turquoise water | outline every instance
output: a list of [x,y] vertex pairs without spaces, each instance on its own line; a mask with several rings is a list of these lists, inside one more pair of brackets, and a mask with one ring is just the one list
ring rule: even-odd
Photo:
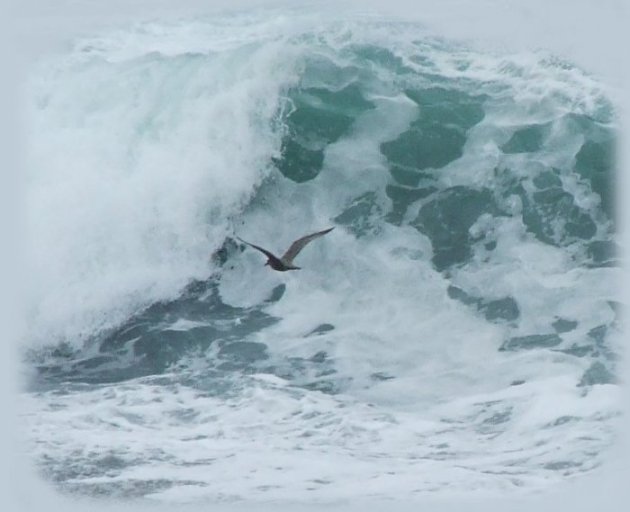
[[[142,25],[76,42],[74,49],[39,66],[31,81],[32,165],[28,194],[33,204],[33,267],[43,276],[32,294],[31,320],[25,352],[34,456],[46,475],[69,492],[123,496],[156,496],[167,501],[174,489],[196,489],[206,498],[298,499],[309,484],[317,500],[352,498],[352,481],[379,473],[374,495],[479,488],[492,492],[524,492],[593,470],[611,439],[617,408],[618,309],[615,186],[616,116],[602,85],[585,71],[545,53],[493,54],[427,36],[418,25],[357,20],[296,28],[280,20],[239,17],[223,20]],[[298,257],[302,272],[278,274],[263,266],[264,258],[237,241],[236,235],[280,253],[294,238],[329,225],[337,230],[312,244]],[[172,440],[164,447],[143,438],[146,429],[161,429]],[[259,472],[251,480],[232,475],[235,463]],[[94,452],[105,453],[112,464],[89,462]],[[163,477],[151,477],[150,465],[159,464]],[[88,429],[92,436],[71,438],[74,430]],[[420,483],[416,475],[430,469],[433,476]],[[302,465],[305,452],[316,462],[307,469]],[[69,421],[63,436],[53,426]],[[122,430],[101,439],[113,424]],[[274,457],[283,461],[275,471],[269,464]],[[200,440],[191,453],[189,439]],[[395,468],[384,477],[383,464]]]

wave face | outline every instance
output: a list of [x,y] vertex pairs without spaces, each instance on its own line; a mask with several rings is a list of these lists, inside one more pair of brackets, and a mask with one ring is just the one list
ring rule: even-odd
[[[602,84],[572,64],[543,53],[491,54],[429,36],[420,26],[372,19],[337,22],[249,15],[167,24],[142,24],[80,40],[64,54],[42,63],[32,74],[28,120],[32,132],[27,190],[32,278],[25,359],[29,375],[24,415],[30,450],[44,475],[66,492],[126,497],[147,496],[163,501],[260,500],[336,501],[360,496],[409,498],[419,493],[521,493],[555,484],[597,468],[613,438],[619,408],[616,363],[620,347],[614,195],[615,116]],[[308,246],[298,258],[299,272],[276,273],[263,266],[263,255],[240,244],[235,235],[280,252],[299,236],[329,226],[338,229]]]

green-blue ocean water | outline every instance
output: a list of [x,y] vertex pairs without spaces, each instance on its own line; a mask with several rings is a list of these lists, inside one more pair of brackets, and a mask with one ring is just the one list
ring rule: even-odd
[[[48,404],[68,395],[87,405],[112,398],[112,407],[147,406],[148,388],[156,396],[185,395],[172,429],[214,425],[222,418],[200,419],[194,397],[250,415],[255,393],[279,406],[269,415],[284,426],[292,406],[298,413],[290,433],[268,424],[263,443],[309,438],[308,451],[332,435],[332,449],[365,458],[356,475],[378,462],[360,448],[369,435],[363,407],[376,408],[381,423],[425,435],[416,420],[448,425],[443,441],[412,457],[455,467],[471,435],[501,460],[471,464],[483,485],[494,488],[484,472],[497,471],[496,487],[536,487],[541,474],[576,474],[597,465],[590,457],[609,442],[617,384],[618,328],[615,142],[617,137],[615,111],[598,81],[580,68],[542,52],[514,55],[485,53],[460,44],[431,38],[413,25],[370,21],[288,31],[279,38],[212,40],[217,23],[151,27],[78,43],[74,52],[42,67],[33,87],[34,155],[33,198],[53,212],[37,249],[50,256],[46,235],[57,241],[47,279],[34,299],[31,342],[25,352],[30,394]],[[133,464],[150,465],[149,447],[131,455],[109,446],[116,463],[92,468],[79,444],[53,456],[43,442],[38,461],[62,488],[78,493],[141,496],[178,486],[176,477],[130,485],[124,476]],[[308,246],[298,260],[304,270],[280,275],[263,266],[264,258],[238,241],[238,236],[280,253],[294,238],[329,225],[337,229]],[[385,427],[374,429],[374,442],[383,455],[412,471]],[[523,459],[514,463],[500,441],[532,431],[531,439],[516,445]],[[565,435],[575,440],[561,455],[536,450],[536,443],[552,446]],[[337,439],[344,416],[335,406],[357,410],[357,423]],[[552,415],[542,403],[546,392],[568,405]],[[256,487],[261,496],[289,496],[280,484]],[[151,415],[126,411],[127,422],[145,427]],[[184,457],[175,446],[161,461]],[[236,428],[229,437],[236,444],[245,435]],[[42,429],[46,442],[66,446]],[[49,410],[67,410],[66,402]]]

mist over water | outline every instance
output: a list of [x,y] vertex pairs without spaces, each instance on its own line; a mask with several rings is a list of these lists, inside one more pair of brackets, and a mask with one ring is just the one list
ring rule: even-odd
[[[38,63],[29,80],[27,118],[31,131],[26,191],[30,279],[28,321],[23,350],[28,383],[23,414],[33,457],[45,478],[65,492],[83,496],[146,497],[163,502],[270,500],[333,502],[366,496],[385,498],[447,493],[528,494],[595,471],[613,440],[619,412],[619,278],[614,175],[618,117],[604,85],[576,65],[547,52],[490,52],[435,37],[421,26],[368,15],[329,21],[310,13],[290,18],[272,10],[251,13],[126,25],[75,40],[68,50]],[[281,253],[297,236],[329,226],[337,228],[299,254],[299,273],[271,273],[260,254],[239,244],[235,235]]]

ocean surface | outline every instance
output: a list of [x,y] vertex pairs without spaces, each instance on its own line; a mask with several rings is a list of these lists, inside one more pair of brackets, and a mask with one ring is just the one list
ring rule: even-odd
[[[427,495],[524,495],[550,489],[597,471],[615,440],[619,415],[620,296],[615,197],[615,151],[619,122],[605,85],[585,70],[546,51],[493,51],[438,37],[422,26],[372,15],[340,16],[335,21],[307,13],[289,16],[271,10],[128,24],[79,37],[32,68],[27,89],[28,171],[25,182],[28,269],[26,327],[21,349],[24,385],[20,413],[26,450],[42,478],[67,495],[165,502],[343,502],[359,497],[408,500]],[[277,274],[264,265],[265,257],[237,241],[237,236],[280,253],[298,236],[332,226],[337,229],[306,247],[295,261],[303,270]]]

